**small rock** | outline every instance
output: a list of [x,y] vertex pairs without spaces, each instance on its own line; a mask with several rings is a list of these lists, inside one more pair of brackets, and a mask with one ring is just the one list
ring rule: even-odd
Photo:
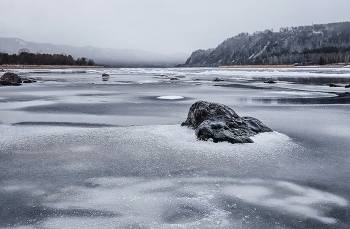
[[331,87],[342,87],[340,85],[334,84],[332,83],[328,86]]
[[106,73],[104,73],[103,72],[102,77],[108,77],[110,75]]
[[170,80],[179,80],[179,79],[175,77],[171,77],[173,78],[170,78]]
[[215,78],[211,81],[214,82],[218,82],[225,81],[219,78]]
[[22,83],[32,83],[37,82],[35,79],[31,78],[22,78]]
[[271,84],[275,84],[276,82],[272,80],[266,80],[268,81],[264,81],[264,83]]

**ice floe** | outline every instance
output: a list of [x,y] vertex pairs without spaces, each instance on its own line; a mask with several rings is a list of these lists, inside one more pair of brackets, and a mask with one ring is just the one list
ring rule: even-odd
[[170,96],[161,96],[157,97],[158,99],[169,100],[175,100],[182,99],[185,97],[173,95],[168,95]]

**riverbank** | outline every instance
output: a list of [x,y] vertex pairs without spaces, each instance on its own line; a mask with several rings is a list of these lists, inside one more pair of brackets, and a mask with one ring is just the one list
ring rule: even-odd
[[219,66],[219,68],[292,68],[295,66],[291,65],[232,65],[228,66]]
[[0,65],[0,69],[6,70],[7,69],[61,69],[78,68],[105,68],[102,66],[86,66],[68,65]]
[[330,65],[309,65],[303,66],[285,65],[239,65],[223,66],[219,66],[219,68],[349,68],[350,65],[344,64],[332,64]]

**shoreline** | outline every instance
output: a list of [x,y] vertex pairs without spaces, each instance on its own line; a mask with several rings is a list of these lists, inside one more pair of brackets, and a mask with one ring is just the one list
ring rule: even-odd
[[0,72],[2,68],[5,72],[6,69],[61,69],[78,68],[105,68],[102,66],[86,66],[68,65],[0,65]]
[[231,65],[227,66],[217,66],[220,68],[293,68],[296,66],[290,65]]
[[218,68],[348,68],[349,65],[343,64],[334,64],[332,65],[309,65],[303,66],[285,65],[238,65],[222,66],[218,66]]
[[[104,66],[88,66],[66,65],[0,65],[0,72],[3,71],[1,70],[6,71],[6,69],[70,69],[72,68],[77,69],[82,68],[80,69],[97,68],[104,68]],[[218,66],[218,68],[235,68],[239,69],[246,68],[350,68],[350,65],[349,65],[343,64],[345,65],[315,65],[305,66],[283,65],[236,65],[222,66]]]

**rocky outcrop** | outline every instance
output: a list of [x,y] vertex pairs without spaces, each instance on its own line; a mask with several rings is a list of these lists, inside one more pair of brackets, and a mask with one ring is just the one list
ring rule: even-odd
[[5,72],[5,74],[1,76],[0,81],[0,85],[11,86],[16,86],[21,85],[22,81],[22,79],[16,74],[7,72],[6,74]]
[[253,141],[250,137],[259,133],[272,131],[271,129],[258,120],[252,117],[241,117],[234,112],[231,108],[225,105],[203,101],[198,101],[191,106],[186,121],[180,125],[185,126],[195,129],[197,138],[206,141],[210,139],[214,142],[221,142],[226,141],[232,143],[252,143]]

